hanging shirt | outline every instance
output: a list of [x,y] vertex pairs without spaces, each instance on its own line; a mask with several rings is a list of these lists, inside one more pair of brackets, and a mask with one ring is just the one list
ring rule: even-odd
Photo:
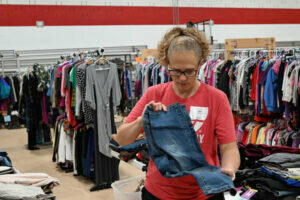
[[18,101],[16,93],[16,90],[13,78],[11,76],[10,79],[12,84],[12,88],[11,86],[12,90],[12,93],[15,103]]
[[70,73],[70,80],[72,89],[71,92],[72,90],[71,98],[72,96],[71,101],[71,107],[73,108],[75,107],[75,111],[76,111],[76,107],[75,106],[76,102],[76,66],[74,65]]
[[111,157],[111,151],[109,145],[111,138],[112,131],[111,122],[110,101],[111,91],[112,89],[112,97],[114,106],[119,106],[121,98],[121,93],[116,64],[112,63],[106,60],[105,63],[100,65],[94,64],[88,67],[86,74],[86,95],[85,99],[88,101],[92,108],[97,111],[97,131],[98,137],[99,151],[106,156]]
[[11,88],[3,78],[0,78],[0,100],[3,100],[8,98],[11,92]]

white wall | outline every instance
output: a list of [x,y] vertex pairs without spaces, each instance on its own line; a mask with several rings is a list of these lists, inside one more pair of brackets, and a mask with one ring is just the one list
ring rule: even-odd
[[0,27],[0,49],[28,50],[29,49],[46,49],[69,48],[97,47],[114,46],[141,45],[148,45],[152,47],[156,47],[158,40],[161,39],[164,32],[173,26],[52,26],[50,27],[39,28],[33,27]]
[[[172,27],[163,25],[159,26],[143,26],[49,26],[43,28],[29,27],[0,27],[0,50],[12,49],[16,50],[39,49],[73,48],[80,47],[139,45],[148,45],[149,48],[155,48],[158,42],[166,31]],[[275,24],[273,25],[214,25],[212,30],[214,39],[218,43],[223,43],[224,39],[231,38],[271,37],[275,37],[277,41],[300,41],[300,24]],[[300,8],[300,0],[207,0],[178,0],[180,6],[199,7],[220,7],[275,8]],[[27,4],[58,5],[101,5],[114,6],[118,5],[129,6],[173,6],[173,0],[0,0],[0,4]]]
[[225,39],[234,38],[252,38],[259,37],[257,38],[268,37],[275,37],[276,41],[300,41],[300,24],[283,24],[269,25],[264,24],[260,25],[217,25],[213,26],[213,31],[212,29],[214,40],[217,40],[216,44],[217,43],[224,43]]
[[[57,26],[40,28],[32,27],[0,27],[0,50],[7,50],[11,49],[16,50],[45,49],[70,48],[97,47],[112,46],[143,45],[148,45],[148,48],[156,48],[157,44],[162,38],[163,34],[174,26],[165,26],[160,26]],[[276,41],[300,41],[300,25],[214,25],[212,29],[214,40],[218,43],[224,43],[224,40],[230,38],[241,38],[264,37],[275,37]]]

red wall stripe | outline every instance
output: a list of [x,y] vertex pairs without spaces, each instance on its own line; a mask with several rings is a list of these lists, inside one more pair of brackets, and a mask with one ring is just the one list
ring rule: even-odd
[[[35,26],[37,21],[44,21],[45,26],[58,26],[81,25],[169,25],[173,24],[172,14],[172,7],[144,7],[122,6],[67,6],[45,5],[0,5],[0,26]],[[184,24],[189,21],[198,22],[203,20],[212,19],[214,20],[215,24],[300,24],[300,9],[288,9],[244,8],[210,8],[188,7],[180,7],[180,23]]]

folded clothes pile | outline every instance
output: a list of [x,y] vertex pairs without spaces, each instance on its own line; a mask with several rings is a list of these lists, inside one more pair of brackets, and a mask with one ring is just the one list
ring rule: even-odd
[[244,154],[242,161],[243,162],[240,169],[236,174],[235,186],[238,187],[242,186],[244,191],[251,189],[256,194],[250,199],[257,200],[273,199],[276,200],[294,200],[300,198],[300,149],[297,148],[278,146],[273,147],[265,145],[245,145],[241,144],[240,146],[241,158]]
[[32,186],[42,187],[47,185],[52,184],[55,186],[59,185],[60,184],[59,180],[48,175],[44,173],[18,173],[20,174],[1,175],[0,178],[0,183],[15,184],[27,185]]
[[14,169],[11,167],[4,166],[0,166],[0,175],[11,174],[15,173],[14,172]]
[[282,200],[295,199],[299,194],[300,196],[300,187],[293,185],[288,184],[287,182],[277,177],[264,172],[264,171],[260,169],[255,169],[257,170],[248,171],[246,174],[245,172],[243,177],[244,179],[241,183],[241,184],[245,190],[251,188],[257,191],[256,195],[254,195],[251,199],[255,200],[266,199],[266,197],[268,197],[267,199]]
[[40,187],[32,186],[28,186],[16,184],[10,184],[0,183],[0,199],[5,200],[25,200],[23,199],[30,200],[47,200],[54,199],[56,198],[52,195],[47,195]]
[[238,145],[240,153],[241,161],[240,169],[249,168],[256,168],[260,166],[258,162],[258,160],[267,156],[277,153],[285,153],[296,154],[300,154],[300,148],[289,147],[285,146],[272,146],[261,144],[262,145],[252,144],[244,144],[241,142],[239,142]]
[[3,151],[0,151],[0,199],[7,200],[50,200],[54,200],[55,196],[52,193],[52,189],[56,186],[60,184],[59,180],[48,175],[44,173],[19,173],[13,168],[11,160],[8,156],[7,152]]

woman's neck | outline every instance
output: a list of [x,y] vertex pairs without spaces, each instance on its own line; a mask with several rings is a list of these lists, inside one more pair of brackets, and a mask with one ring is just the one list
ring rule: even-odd
[[200,86],[201,83],[200,82],[196,80],[196,84],[192,87],[187,89],[186,88],[182,89],[179,87],[178,88],[174,82],[173,82],[172,86],[174,91],[176,94],[178,96],[182,98],[188,98],[194,95],[197,91]]

